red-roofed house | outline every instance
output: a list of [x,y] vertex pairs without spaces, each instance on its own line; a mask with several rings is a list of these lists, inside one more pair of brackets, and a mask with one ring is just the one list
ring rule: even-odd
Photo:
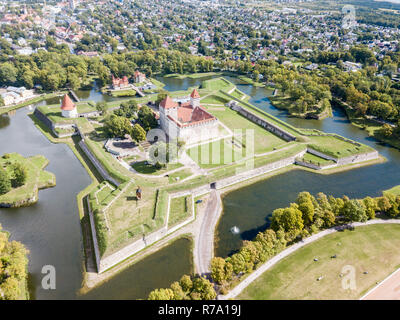
[[212,138],[218,136],[218,119],[204,109],[200,104],[200,95],[196,89],[191,93],[189,102],[179,103],[168,96],[160,102],[159,108],[160,112],[160,121],[161,127],[170,139],[185,141],[187,143],[193,143]]
[[124,76],[121,78],[114,77],[114,75],[112,75],[112,88],[115,90],[127,88],[129,87],[129,80],[127,76]]
[[68,95],[69,94],[65,94],[62,100],[61,105],[62,116],[66,118],[77,118],[78,116],[78,114],[76,106]]
[[140,83],[145,81],[146,79],[146,75],[138,71],[135,71],[134,74],[134,82],[136,83]]

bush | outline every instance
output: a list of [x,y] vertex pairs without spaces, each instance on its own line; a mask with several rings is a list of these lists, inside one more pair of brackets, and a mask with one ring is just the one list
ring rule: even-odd
[[0,195],[8,193],[11,189],[11,182],[10,178],[7,173],[4,169],[0,167]]

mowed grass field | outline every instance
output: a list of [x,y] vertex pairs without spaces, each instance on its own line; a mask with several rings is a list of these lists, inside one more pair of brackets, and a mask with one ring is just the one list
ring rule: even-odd
[[[271,151],[275,148],[280,146],[286,144],[287,142],[258,125],[252,122],[241,115],[235,111],[234,111],[229,108],[225,108],[224,110],[209,110],[209,112],[216,116],[219,120],[233,131],[236,137],[235,129],[241,130],[241,134],[244,135],[246,134],[246,130],[254,130],[254,151],[256,154],[260,154]],[[246,137],[243,137],[241,141],[247,145]]]
[[[243,291],[236,299],[268,300],[289,299],[358,299],[376,285],[377,281],[381,281],[395,270],[400,267],[400,225],[388,225],[375,225],[358,227],[353,231],[338,232],[327,236],[298,250],[267,271]],[[353,266],[355,270],[356,290],[342,289],[342,281],[349,274],[341,269],[347,265]],[[337,254],[337,258],[330,257]],[[322,280],[316,281],[322,276]],[[343,271],[344,277],[340,276]],[[319,261],[314,261],[315,257]]]

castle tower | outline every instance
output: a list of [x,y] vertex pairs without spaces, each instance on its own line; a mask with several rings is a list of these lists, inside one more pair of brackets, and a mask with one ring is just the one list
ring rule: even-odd
[[193,108],[201,106],[200,105],[200,96],[197,90],[198,89],[194,89],[190,96],[190,101]]

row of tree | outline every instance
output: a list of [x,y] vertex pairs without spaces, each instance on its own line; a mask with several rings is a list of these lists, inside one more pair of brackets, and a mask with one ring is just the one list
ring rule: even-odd
[[[351,199],[347,197],[337,198],[320,193],[315,197],[308,192],[301,192],[294,203],[287,207],[274,210],[270,219],[270,228],[258,234],[253,241],[244,241],[240,250],[227,258],[214,257],[211,262],[211,275],[213,282],[218,285],[218,291],[222,294],[226,294],[233,283],[238,281],[244,275],[250,273],[263,263],[270,259],[289,245],[321,230],[338,225],[343,225],[353,222],[364,222],[374,218],[377,213],[386,215],[392,218],[400,218],[400,197],[389,194],[377,198],[367,197],[363,199]],[[170,294],[171,299],[178,296]]]

